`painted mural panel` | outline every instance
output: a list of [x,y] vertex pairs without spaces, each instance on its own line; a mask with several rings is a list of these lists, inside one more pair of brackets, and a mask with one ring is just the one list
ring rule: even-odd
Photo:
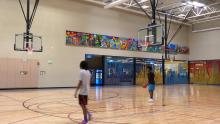
[[[163,51],[163,46],[145,47],[140,46],[140,43],[138,43],[138,40],[134,38],[127,38],[111,36],[105,35],[88,33],[71,31],[66,31],[66,45],[73,46],[77,46],[92,47],[99,48],[116,49],[121,50],[138,51],[149,52],[162,53]],[[167,47],[171,50],[168,51],[171,51],[171,54],[178,54],[176,53],[184,54],[188,54],[189,52],[189,51],[188,47],[179,46],[176,44],[172,44],[172,43]]]
[[140,59],[136,59],[136,84],[139,85],[143,85],[147,83],[148,82],[147,71],[147,66],[152,66],[154,70],[155,76],[155,83],[158,84],[162,84],[162,64],[161,60],[153,59],[144,59],[138,58]]
[[67,31],[66,34],[66,43],[67,45],[80,46],[92,47],[103,48],[118,49],[123,50],[127,50],[136,51],[137,49],[137,40],[129,38],[122,38],[111,36],[106,35],[94,34],[79,32]]
[[166,84],[187,84],[188,82],[188,62],[184,61],[166,61],[165,65],[166,75]]
[[194,61],[190,62],[190,79],[191,83],[208,84],[220,84],[220,61],[218,60],[210,60],[208,61]]
[[123,57],[108,56],[106,57],[105,58],[105,65],[104,69],[105,77],[105,85],[133,85],[134,83],[134,60],[133,58]]

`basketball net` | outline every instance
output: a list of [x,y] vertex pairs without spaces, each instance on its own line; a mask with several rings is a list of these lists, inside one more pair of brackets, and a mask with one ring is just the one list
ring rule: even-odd
[[33,48],[29,47],[25,49],[27,49],[27,52],[29,55],[33,53]]
[[143,41],[145,42],[140,46],[144,47],[148,47],[150,44],[151,43],[147,41]]
[[150,43],[146,41],[142,42],[140,46],[142,47],[140,48],[144,51],[147,51],[148,47]]

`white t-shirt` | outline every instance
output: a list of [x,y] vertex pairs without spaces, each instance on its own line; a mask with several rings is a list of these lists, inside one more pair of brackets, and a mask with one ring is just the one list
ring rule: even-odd
[[81,85],[79,93],[81,95],[88,95],[90,87],[90,83],[91,75],[90,71],[82,69],[80,69],[80,79],[78,80],[82,81],[82,85]]

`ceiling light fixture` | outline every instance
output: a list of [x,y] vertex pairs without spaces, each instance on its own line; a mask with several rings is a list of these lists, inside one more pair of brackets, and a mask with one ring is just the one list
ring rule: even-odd
[[178,17],[185,17],[187,15],[183,14],[179,14]]
[[149,8],[149,6],[145,5],[143,5],[142,8],[145,9]]
[[143,3],[149,1],[147,0],[142,0],[138,3]]
[[206,5],[202,3],[195,1],[188,1],[187,3],[183,3],[183,5],[187,5],[197,7],[201,7],[199,8],[203,7],[206,7]]
[[115,1],[103,7],[106,9],[108,9],[119,5],[128,1],[130,0],[119,0]]

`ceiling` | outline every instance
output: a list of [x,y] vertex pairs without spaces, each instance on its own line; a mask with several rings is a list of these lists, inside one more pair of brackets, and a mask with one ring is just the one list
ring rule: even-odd
[[[163,17],[166,13],[170,19],[172,16],[172,20],[180,22],[184,21],[185,23],[190,24],[201,23],[205,21],[209,21],[216,20],[220,19],[220,0],[156,0],[158,1],[157,6],[157,16]],[[141,13],[145,13],[140,9],[140,5],[139,7],[134,0],[86,0],[86,1],[102,3],[105,7],[111,9],[109,8],[115,7],[130,11]],[[150,0],[136,0],[142,7],[147,13],[147,14],[151,16],[152,10],[150,2]],[[112,4],[114,6],[112,6],[108,7]],[[121,1],[123,2],[118,2]]]

